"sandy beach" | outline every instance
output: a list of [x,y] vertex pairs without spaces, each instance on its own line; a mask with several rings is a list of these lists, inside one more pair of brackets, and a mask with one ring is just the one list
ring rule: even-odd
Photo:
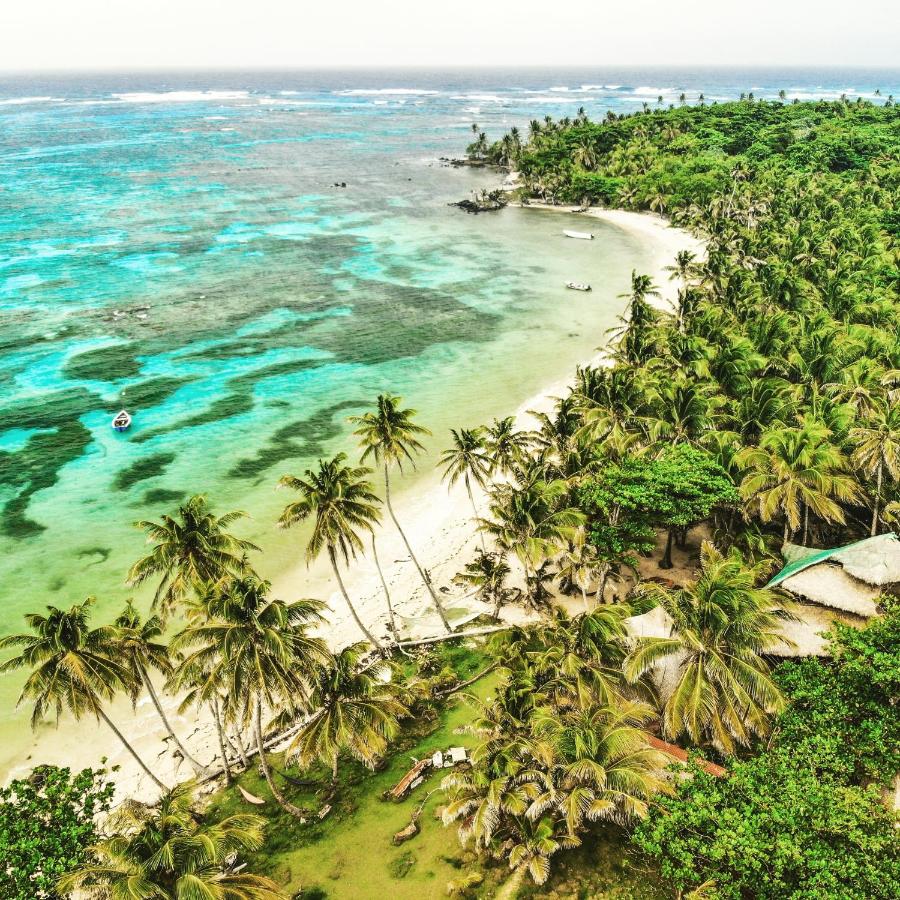
[[[472,522],[474,512],[462,483],[449,491],[433,468],[434,458],[422,459],[422,471],[411,484],[399,476],[392,482],[396,511],[421,562],[440,591],[456,628],[489,609],[452,584],[452,577],[471,559],[479,540]],[[152,800],[158,791],[102,723],[63,720],[58,729],[46,725],[34,734],[29,755],[9,776],[21,776],[38,763],[65,765],[74,769],[99,765],[104,757],[108,766],[116,766],[117,796]],[[378,535],[378,551],[400,628],[413,640],[442,632],[426,591],[389,519]],[[703,242],[658,216],[597,208],[582,213],[627,231],[653,248],[651,275],[660,290],[659,306],[669,309],[679,287],[664,269],[682,249],[703,255]],[[162,780],[171,785],[192,775],[188,765],[173,755],[149,699],[144,697],[133,714],[126,699],[112,706],[110,715]],[[336,649],[361,638],[327,566],[317,564],[308,569],[302,563],[273,579],[273,592],[288,600],[311,595],[326,601],[333,610],[324,637]],[[369,552],[346,573],[346,585],[358,611],[378,637],[388,637],[386,605],[378,576]],[[173,725],[190,752],[203,762],[211,762],[219,752],[210,716],[193,711],[178,715],[175,698],[166,698]],[[568,378],[549,385],[514,410],[520,428],[534,424],[530,412],[551,412],[556,398],[564,394],[572,379]],[[603,354],[600,350],[592,359],[572,360],[572,365],[602,362]],[[485,510],[485,496],[476,492],[475,501],[481,514]],[[572,213],[572,207],[528,206]],[[510,619],[523,616],[521,610],[509,609],[504,613]]]

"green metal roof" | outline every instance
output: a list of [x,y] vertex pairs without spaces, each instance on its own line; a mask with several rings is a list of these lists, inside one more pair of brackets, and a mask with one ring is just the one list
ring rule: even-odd
[[828,560],[833,557],[846,551],[874,542],[883,542],[885,538],[897,539],[895,535],[879,535],[874,537],[870,537],[841,547],[823,550],[817,550],[797,545],[786,545],[783,551],[785,558],[790,560],[784,568],[767,583],[766,587],[771,588],[776,586],[792,576],[805,569]]

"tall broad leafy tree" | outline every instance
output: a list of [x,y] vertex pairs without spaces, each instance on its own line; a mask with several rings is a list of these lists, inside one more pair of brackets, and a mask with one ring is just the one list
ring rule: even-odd
[[133,691],[132,673],[126,660],[111,656],[115,634],[108,627],[90,628],[89,614],[95,598],[88,599],[65,610],[48,605],[46,615],[31,613],[24,617],[30,631],[0,638],[0,649],[17,648],[21,652],[0,665],[0,673],[23,669],[30,671],[18,702],[32,701],[32,727],[36,727],[50,714],[58,721],[65,711],[78,720],[90,715],[104,722],[147,776],[162,790],[168,790],[108,715],[104,707],[120,692]]
[[312,678],[308,702],[311,714],[293,738],[286,751],[288,758],[294,758],[305,768],[320,760],[331,768],[333,784],[337,784],[339,760],[342,752],[347,751],[372,769],[385,752],[389,741],[399,731],[399,719],[408,713],[389,680],[393,672],[385,660],[362,665],[366,649],[365,643],[358,643],[345,648],[317,668]]
[[[443,478],[451,487],[462,479],[467,491],[475,519],[480,516],[476,505],[472,488],[472,482],[483,488],[486,484],[491,472],[491,460],[486,451],[484,428],[451,430],[453,445],[442,453],[439,464],[443,469]],[[483,533],[479,533],[483,551],[487,551],[484,544]]]
[[68,768],[41,765],[34,768],[27,777],[13,780],[0,790],[0,838],[3,854],[3,864],[0,868],[0,895],[6,900],[31,900],[57,898],[56,885],[58,879],[86,861],[89,847],[98,840],[98,826],[111,806],[114,788],[105,771],[88,769],[73,774]]
[[782,630],[783,616],[771,591],[755,587],[761,572],[745,565],[737,551],[725,556],[706,541],[701,549],[701,571],[697,580],[681,588],[670,589],[649,581],[641,586],[641,595],[649,605],[662,607],[672,621],[672,636],[638,638],[624,663],[625,675],[634,681],[658,666],[670,667],[674,684],[664,703],[662,721],[664,735],[676,740],[683,736],[695,744],[709,743],[729,755],[740,745],[749,745],[754,738],[768,734],[773,716],[784,709],[784,699],[770,672],[765,654],[785,639]]
[[116,829],[113,835],[92,846],[89,859],[59,881],[59,891],[66,896],[75,890],[86,895],[127,900],[255,900],[286,900],[286,896],[279,886],[269,878],[248,872],[238,860],[240,855],[260,851],[264,841],[265,820],[258,816],[240,813],[226,817],[216,822],[208,822],[193,810],[192,785],[185,784],[164,795],[159,804],[153,807],[135,803],[126,803],[119,808],[107,826]]
[[[313,529],[308,541],[305,554],[308,565],[325,550],[341,592],[355,622],[370,643],[380,650],[383,646],[361,619],[348,593],[340,573],[339,558],[346,566],[363,548],[360,531],[374,532],[374,526],[380,522],[379,500],[367,478],[373,471],[366,467],[352,467],[345,465],[346,454],[341,453],[330,460],[320,460],[317,471],[307,470],[303,479],[287,474],[278,483],[299,493],[301,497],[286,506],[279,521],[281,527],[287,528],[313,518]],[[389,620],[393,623],[393,611],[389,605]]]
[[233,511],[217,517],[212,511],[203,495],[194,495],[178,509],[176,516],[164,515],[160,522],[138,521],[135,526],[146,532],[148,541],[154,548],[133,565],[127,576],[128,584],[137,586],[156,578],[160,579],[154,595],[154,602],[164,617],[170,615],[179,604],[203,586],[222,578],[247,571],[246,553],[260,549],[250,541],[238,538],[228,530],[230,525],[247,515],[242,511]]
[[363,463],[371,456],[383,468],[385,491],[385,502],[392,520],[399,533],[440,618],[441,622],[448,633],[452,631],[443,606],[432,583],[419,562],[393,508],[390,491],[390,470],[395,467],[402,472],[404,463],[414,465],[414,457],[425,449],[418,438],[431,434],[428,430],[414,421],[416,410],[402,407],[402,398],[395,395],[383,394],[378,396],[375,410],[349,419],[356,426],[354,433],[361,440]]
[[309,633],[312,626],[324,624],[323,603],[307,599],[290,602],[271,597],[269,584],[252,575],[213,584],[204,597],[197,600],[187,626],[174,637],[171,643],[172,651],[184,653],[175,684],[193,686],[194,700],[206,702],[224,695],[227,699],[227,714],[252,730],[260,764],[272,795],[285,810],[299,818],[303,811],[287,801],[274,781],[267,759],[263,718],[274,710],[288,707],[298,716],[305,710],[309,682],[328,656],[323,641]]
[[150,673],[154,671],[168,678],[174,670],[167,645],[158,640],[162,635],[163,630],[161,621],[158,616],[151,616],[143,622],[133,602],[129,601],[114,622],[114,627],[110,634],[109,654],[128,668],[130,693],[133,706],[136,704],[142,690],[146,691],[167,733],[184,758],[199,775],[207,769],[189,753],[175,732],[163,707]]

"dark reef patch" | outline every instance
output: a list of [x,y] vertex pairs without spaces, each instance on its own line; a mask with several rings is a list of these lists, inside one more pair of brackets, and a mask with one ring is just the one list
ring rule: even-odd
[[363,400],[347,400],[322,409],[308,418],[289,423],[276,431],[266,444],[253,456],[239,460],[227,474],[231,478],[255,478],[278,463],[296,457],[312,457],[324,454],[326,442],[336,437],[343,431],[343,425],[335,418],[343,411],[353,409],[364,409],[371,401]]
[[112,548],[100,546],[81,548],[77,553],[78,559],[85,559],[91,557],[97,557],[88,565],[97,565],[106,561],[112,553]]
[[165,469],[175,458],[175,453],[169,452],[160,452],[137,460],[129,466],[117,472],[113,482],[113,489],[118,490],[127,490],[134,485],[142,481],[161,475]]
[[146,491],[141,499],[143,503],[152,505],[163,504],[170,504],[182,501],[188,496],[188,492],[161,488],[157,488]]
[[162,404],[184,385],[189,383],[194,379],[165,376],[160,376],[128,386],[120,399],[122,404],[127,406],[130,410],[147,409]]
[[131,343],[113,345],[84,352],[71,357],[63,367],[63,375],[73,380],[82,380],[117,381],[138,376],[140,370],[140,364],[134,356],[135,343]]
[[80,457],[91,442],[90,432],[79,421],[70,421],[53,430],[32,435],[21,450],[14,452],[0,451],[0,487],[10,488],[16,495],[7,501],[0,512],[0,533],[15,539],[23,539],[34,536],[44,530],[43,526],[27,517],[27,508],[31,498],[36,492],[50,487],[57,482],[60,469],[68,463]]

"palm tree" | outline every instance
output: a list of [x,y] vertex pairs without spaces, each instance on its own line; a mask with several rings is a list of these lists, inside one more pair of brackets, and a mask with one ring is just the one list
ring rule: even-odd
[[147,533],[149,542],[155,543],[152,551],[133,565],[127,576],[128,585],[137,586],[154,577],[162,576],[154,596],[154,607],[159,606],[163,617],[168,616],[178,604],[203,585],[228,575],[236,575],[248,570],[245,553],[259,549],[255,544],[232,535],[227,529],[236,520],[245,517],[246,513],[237,510],[221,516],[213,515],[203,495],[195,495],[179,508],[177,517],[163,515],[161,523],[142,521],[135,524]]
[[364,530],[374,534],[374,525],[380,521],[380,514],[377,506],[378,500],[366,478],[372,470],[366,467],[351,467],[344,465],[346,454],[340,453],[329,461],[320,460],[318,471],[306,470],[304,479],[285,474],[278,484],[299,492],[302,497],[286,506],[279,521],[280,527],[287,528],[314,516],[314,526],[306,548],[305,558],[308,565],[324,550],[326,551],[341,592],[356,624],[370,642],[381,651],[382,645],[361,620],[348,594],[338,567],[338,555],[346,566],[364,547],[358,531]]
[[357,427],[353,433],[361,439],[363,463],[370,455],[383,466],[385,489],[385,500],[389,513],[424,584],[429,593],[447,634],[453,632],[430,578],[426,575],[412,549],[408,539],[397,518],[392,505],[390,493],[390,468],[395,465],[402,472],[404,462],[414,463],[413,455],[425,450],[417,437],[431,434],[428,430],[414,422],[415,410],[401,408],[402,397],[384,394],[378,396],[376,410],[350,419]]
[[503,485],[494,491],[489,507],[492,519],[481,519],[478,526],[494,537],[501,551],[514,553],[525,568],[526,582],[531,582],[541,563],[575,537],[584,518],[581,512],[565,505],[568,495],[568,484],[562,480],[547,481],[538,479],[522,487]]
[[398,730],[398,720],[408,712],[387,682],[392,670],[389,664],[383,661],[373,663],[363,669],[360,664],[366,650],[366,644],[361,642],[345,648],[316,669],[311,679],[309,707],[314,713],[293,738],[287,750],[287,758],[295,757],[305,769],[318,760],[331,766],[333,784],[337,782],[339,755],[344,750],[348,750],[358,759],[372,769]]
[[894,481],[900,480],[900,407],[890,404],[879,406],[875,413],[865,424],[851,430],[849,434],[850,441],[855,445],[851,459],[852,464],[868,477],[874,476],[876,480],[870,532],[873,537],[877,532],[880,506],[882,499],[882,488],[885,470]]
[[581,537],[564,552],[559,562],[558,575],[562,583],[570,583],[579,589],[581,594],[585,613],[590,613],[590,607],[588,597],[588,586],[599,577],[603,569],[603,561],[598,555],[596,548]]
[[21,653],[0,665],[0,673],[21,669],[31,669],[17,704],[27,700],[34,702],[31,720],[34,729],[49,711],[54,713],[57,723],[63,711],[68,711],[77,721],[89,714],[102,720],[113,732],[140,767],[161,790],[169,790],[150,769],[102,708],[120,690],[132,691],[128,666],[109,656],[111,637],[110,628],[89,629],[89,609],[96,600],[90,596],[83,603],[74,605],[66,611],[49,605],[47,616],[31,612],[24,618],[32,633],[21,633],[0,638],[0,650],[12,647],[22,647]]
[[641,586],[642,595],[661,607],[672,620],[673,633],[669,638],[651,637],[637,639],[623,667],[627,677],[633,681],[667,660],[676,667],[676,684],[664,705],[662,722],[664,734],[674,740],[684,734],[695,744],[708,740],[723,753],[732,754],[736,744],[749,744],[753,737],[767,734],[772,716],[784,709],[784,701],[763,656],[775,645],[786,641],[780,626],[785,614],[778,609],[771,591],[755,587],[761,567],[747,567],[736,550],[726,557],[706,541],[701,548],[701,574],[695,582],[674,590],[649,582]]
[[510,569],[504,553],[488,553],[480,549],[473,560],[465,565],[464,569],[455,576],[453,580],[458,583],[476,588],[481,598],[486,602],[494,604],[493,618],[499,622],[501,605],[516,595],[516,590],[506,588],[505,583],[510,574]]
[[242,871],[236,863],[237,853],[259,851],[263,845],[265,821],[258,816],[246,814],[231,815],[215,823],[207,823],[192,810],[192,785],[185,784],[164,795],[156,807],[128,801],[117,810],[110,823],[118,832],[90,848],[90,860],[60,880],[58,890],[65,897],[76,891],[81,895],[114,898],[118,900],[250,900],[285,900],[286,896],[276,884],[266,877]]
[[844,515],[838,501],[852,501],[858,497],[858,488],[853,478],[845,472],[845,460],[839,449],[829,442],[831,431],[816,421],[804,421],[800,427],[774,429],[763,433],[758,447],[743,448],[735,457],[735,463],[747,472],[738,488],[749,509],[755,508],[764,524],[779,515],[784,517],[783,539],[787,541],[791,533],[798,529],[810,510],[817,516],[830,522],[844,522]]
[[157,640],[162,634],[163,628],[159,616],[152,616],[144,622],[130,599],[123,610],[114,622],[114,632],[108,654],[130,670],[128,682],[133,707],[136,703],[141,689],[146,690],[167,733],[184,758],[199,775],[207,769],[189,753],[174,731],[163,708],[149,673],[152,669],[169,678],[174,670],[167,646]]
[[227,699],[226,715],[252,727],[263,774],[276,801],[293,816],[302,817],[302,811],[288,802],[275,784],[266,757],[262,721],[264,710],[289,707],[298,713],[307,706],[307,682],[328,653],[323,641],[309,635],[309,628],[324,623],[323,603],[310,599],[286,602],[269,596],[269,584],[252,575],[215,584],[189,608],[189,624],[172,639],[172,651],[186,653],[173,681],[176,685],[193,684],[193,689],[186,702],[209,703],[224,695]]
[[495,419],[491,426],[485,430],[484,441],[486,453],[491,461],[491,473],[497,472],[506,473],[510,472],[528,451],[531,439],[529,433],[515,430],[515,417],[511,416],[501,419]]
[[[483,427],[473,429],[450,429],[454,445],[442,453],[440,463],[444,468],[443,477],[451,487],[462,477],[467,491],[476,522],[479,516],[472,489],[471,481],[483,488],[490,474],[491,462],[485,450]],[[485,549],[483,533],[479,532],[483,552]]]

